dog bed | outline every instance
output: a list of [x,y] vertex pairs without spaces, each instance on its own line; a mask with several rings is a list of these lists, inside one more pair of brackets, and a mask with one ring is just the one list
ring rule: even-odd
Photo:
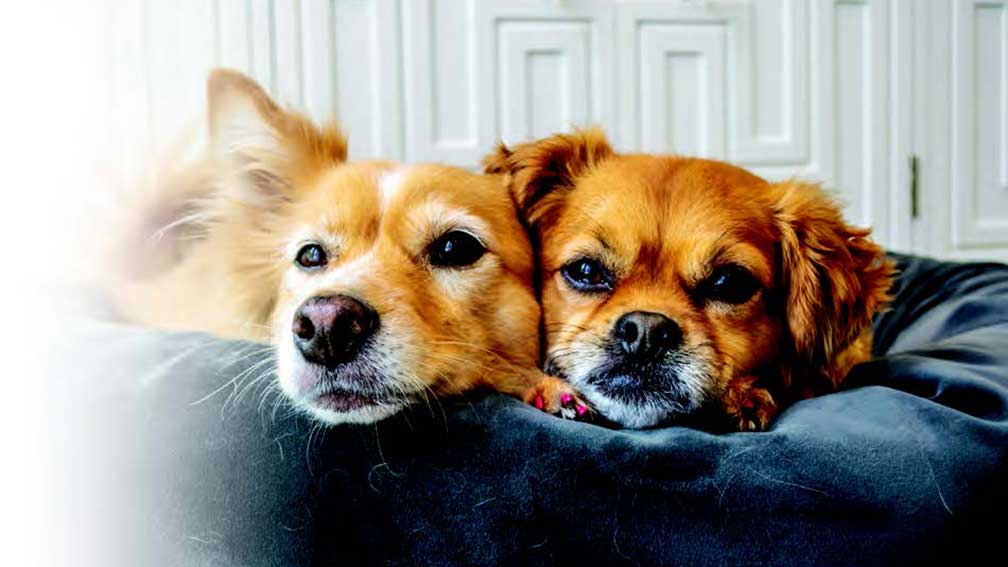
[[1000,553],[1004,511],[1008,506],[1008,265],[958,264],[897,255],[900,272],[892,308],[875,320],[875,360],[856,367],[840,393],[800,402],[784,412],[767,432],[716,435],[679,426],[631,432],[560,420],[496,393],[431,403],[377,425],[320,429],[284,407],[271,383],[269,354],[258,347],[192,334],[161,332],[87,321],[74,327],[69,344],[53,365],[54,441],[61,479],[52,489],[68,528],[54,531],[54,547],[69,550],[78,564],[195,565],[504,564],[857,564],[930,560],[989,550]]

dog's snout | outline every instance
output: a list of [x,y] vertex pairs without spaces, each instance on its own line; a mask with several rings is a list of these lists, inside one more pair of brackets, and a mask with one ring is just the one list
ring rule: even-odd
[[623,315],[616,323],[612,331],[613,337],[623,351],[628,355],[641,360],[652,360],[659,359],[671,350],[675,349],[681,344],[683,336],[682,331],[678,324],[664,315],[652,312],[634,311]]
[[351,297],[343,295],[313,297],[307,300],[298,308],[293,318],[292,329],[294,341],[303,356],[308,361],[330,367],[353,360],[357,356],[362,344],[377,330],[380,318],[373,308]]

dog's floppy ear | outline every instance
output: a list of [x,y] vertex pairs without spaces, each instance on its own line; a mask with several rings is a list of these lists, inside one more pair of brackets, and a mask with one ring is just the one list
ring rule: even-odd
[[[821,368],[852,343],[870,325],[872,316],[886,304],[894,270],[892,262],[887,259],[882,248],[869,239],[870,229],[852,227],[844,222],[839,206],[816,185],[792,181],[773,186],[773,207],[780,238],[780,270],[788,328],[798,356],[813,368]],[[842,377],[829,376],[834,381]]]
[[558,134],[537,141],[519,144],[509,148],[502,143],[497,146],[493,152],[484,158],[483,163],[485,173],[510,175],[510,185],[513,196],[525,219],[532,224],[539,222],[549,209],[558,194],[573,187],[575,179],[615,153],[600,128],[577,129],[570,134]]
[[239,178],[239,191],[246,197],[255,198],[285,196],[297,175],[317,171],[326,165],[337,164],[346,160],[347,150],[346,138],[336,126],[318,128],[306,117],[280,108],[256,82],[235,70],[215,69],[209,76],[207,87],[209,133],[211,149],[236,168]]

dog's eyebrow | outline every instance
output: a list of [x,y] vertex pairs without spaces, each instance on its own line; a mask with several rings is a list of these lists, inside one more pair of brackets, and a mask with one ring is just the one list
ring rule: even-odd
[[703,269],[705,273],[699,274],[699,279],[709,277],[714,270],[723,265],[736,264],[748,270],[758,277],[759,281],[767,282],[772,278],[773,269],[765,262],[743,251],[758,251],[754,246],[743,239],[716,244]]
[[[722,264],[737,263],[735,260],[725,258],[725,256],[731,256],[732,249],[736,247],[738,243],[723,243],[718,245],[708,257],[705,268],[706,274],[702,277],[705,277]],[[730,231],[726,231],[719,239],[723,239]]]
[[713,253],[708,255],[708,269],[712,268],[718,264],[721,259],[730,249],[730,245],[724,243],[728,236],[732,234],[733,230],[730,228],[725,230],[717,237],[716,242],[720,242],[718,243]]
[[708,267],[712,267],[716,266],[721,263],[723,255],[726,255],[730,246],[722,244],[717,247],[712,254],[709,255],[708,263]]
[[594,239],[598,241],[599,245],[607,252],[614,253],[615,251],[608,241],[605,231],[600,227],[596,227],[591,234]]

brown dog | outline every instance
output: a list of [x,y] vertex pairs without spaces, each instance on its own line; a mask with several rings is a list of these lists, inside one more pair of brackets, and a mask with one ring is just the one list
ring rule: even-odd
[[276,353],[279,387],[297,404],[325,423],[372,422],[393,414],[412,402],[484,386],[521,397],[552,413],[567,402],[569,415],[575,412],[569,385],[539,371],[539,306],[535,297],[533,252],[503,178],[437,165],[403,165],[385,161],[346,162],[346,140],[336,127],[320,128],[302,116],[277,106],[257,84],[236,72],[218,70],[208,81],[210,145],[207,157],[161,184],[140,216],[140,234],[124,240],[132,247],[149,239],[151,226],[163,225],[161,248],[138,256],[149,265],[113,284],[119,309],[127,320],[164,327],[199,330],[225,336],[271,343]]
[[870,357],[870,319],[887,302],[893,267],[881,248],[867,238],[870,231],[845,224],[838,206],[814,184],[791,181],[773,184],[732,165],[708,160],[668,156],[616,154],[598,129],[559,135],[509,148],[501,145],[483,161],[488,172],[510,174],[513,193],[539,244],[547,371],[565,377],[606,417],[627,427],[648,427],[711,407],[719,407],[739,430],[764,430],[781,406],[793,400],[835,389],[853,365]]

